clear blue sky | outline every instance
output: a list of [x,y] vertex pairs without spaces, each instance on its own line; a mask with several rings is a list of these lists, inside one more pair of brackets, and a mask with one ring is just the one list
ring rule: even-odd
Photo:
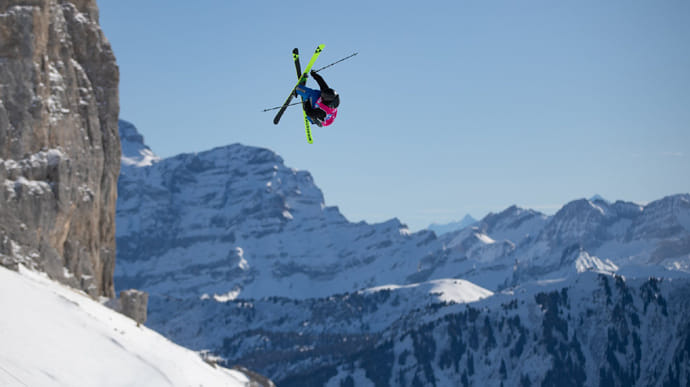
[[[112,0],[99,2],[101,24],[114,49],[121,72],[120,93],[121,117],[136,124],[154,151],[164,157],[236,143],[270,148],[282,156],[289,167],[311,171],[329,206],[337,205],[349,220],[376,222],[396,217],[416,230],[435,222],[458,220],[468,213],[478,218],[513,204],[552,213],[568,201],[597,193],[610,200],[651,201],[670,194],[690,192],[690,2],[685,0],[481,1],[352,1],[320,2],[206,0],[202,2]],[[342,95],[338,118],[330,128],[313,128],[314,144],[306,143],[301,110],[291,107],[278,126],[272,124],[273,113],[262,113],[263,108],[281,105],[296,81],[290,51],[297,46],[305,57],[320,43],[327,45],[316,66],[325,65],[357,51],[360,55],[320,73]]]

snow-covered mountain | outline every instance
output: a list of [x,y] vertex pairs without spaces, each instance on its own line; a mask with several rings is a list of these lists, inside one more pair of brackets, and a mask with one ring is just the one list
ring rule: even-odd
[[468,214],[459,221],[455,221],[447,223],[441,224],[433,223],[428,226],[427,229],[434,232],[439,236],[447,233],[457,231],[476,223],[476,219]]
[[321,298],[297,299],[282,297],[271,297],[253,300],[222,300],[210,298],[199,299],[166,297],[152,297],[149,305],[150,316],[148,324],[179,343],[190,348],[207,349],[223,358],[228,366],[239,364],[268,375],[280,385],[280,380],[353,356],[377,342],[384,333],[404,321],[401,317],[409,315],[423,306],[473,302],[491,296],[492,292],[462,280],[440,280],[408,286],[385,286]]
[[390,329],[367,348],[356,355],[293,375],[280,381],[281,386],[599,386],[687,386],[690,382],[690,285],[688,279],[665,281],[654,279],[626,280],[622,277],[587,272],[556,282],[536,283],[499,294],[470,305],[450,305],[422,310],[405,318],[408,323],[403,329]]
[[144,143],[144,137],[141,135],[133,124],[124,120],[119,120],[119,132],[121,140],[122,153],[121,160],[121,167],[133,166],[140,167],[149,166],[156,162],[160,161],[160,157],[156,156],[154,152]]
[[126,152],[131,163],[123,165],[120,177],[117,216],[118,263],[115,275],[118,286],[144,289],[153,294],[198,298],[203,295],[248,298],[287,296],[294,298],[322,297],[388,284],[404,285],[445,278],[462,278],[492,291],[561,270],[563,254],[575,245],[602,259],[609,259],[624,271],[635,265],[655,265],[655,270],[690,270],[690,195],[675,195],[643,206],[632,203],[578,200],[567,204],[553,216],[513,206],[497,214],[490,214],[473,226],[438,238],[429,231],[412,233],[396,218],[380,224],[351,223],[334,207],[325,206],[323,195],[308,172],[291,169],[273,151],[236,144],[196,154],[184,154],[159,161],[141,142],[131,145],[128,139],[142,137],[131,134],[136,129],[123,123],[128,132],[123,138],[124,149],[139,149],[139,160]]
[[49,280],[46,275],[27,270],[20,266],[19,273],[0,267],[0,349],[0,386],[144,386],[249,386],[250,378],[240,371],[227,369],[206,363],[198,354],[177,345],[148,328],[137,326],[136,322],[98,303],[85,294]]
[[[150,292],[148,325],[185,346],[198,350],[207,349],[223,357],[228,365],[243,364],[289,386],[293,378],[325,370],[330,377],[310,385],[321,385],[339,374],[345,386],[370,372],[356,365],[392,337],[420,329],[420,321],[428,322],[472,303],[487,305],[497,319],[502,306],[490,300],[519,288],[520,313],[534,303],[534,282],[571,280],[564,287],[586,293],[598,280],[579,282],[576,278],[619,273],[632,280],[653,275],[677,279],[667,287],[684,282],[690,271],[690,194],[670,196],[643,206],[634,203],[574,200],[552,216],[514,206],[495,214],[489,214],[474,225],[439,237],[429,230],[412,233],[397,218],[379,224],[351,223],[334,207],[326,206],[323,195],[308,172],[291,169],[273,151],[236,144],[195,154],[184,154],[166,159],[157,159],[129,126],[122,148],[129,147],[127,138],[135,138],[134,152],[123,152],[135,162],[122,164],[117,214],[117,262],[114,282],[118,288],[134,287]],[[391,384],[414,385],[413,379],[387,379]],[[447,344],[443,335],[433,334],[438,348]],[[429,367],[441,367],[439,353]],[[536,342],[533,351],[549,351]],[[457,382],[462,373],[447,376]],[[530,325],[530,332],[537,334],[542,331]],[[404,359],[396,358],[396,364],[406,364]],[[595,308],[592,313],[606,313]]]
[[[666,197],[643,206],[634,203],[618,201],[612,204],[602,201],[592,202],[586,199],[576,200],[567,204],[551,217],[532,210],[526,210],[513,206],[498,214],[490,214],[473,227],[443,236],[441,240],[452,249],[460,249],[476,261],[489,260],[506,264],[511,260],[514,264],[512,278],[500,286],[513,286],[523,282],[555,275],[560,276],[564,268],[571,267],[572,252],[582,250],[593,256],[609,261],[619,268],[618,273],[633,276],[657,275],[662,277],[688,274],[690,270],[690,224],[687,220],[690,216],[690,195],[683,194]],[[494,247],[496,243],[504,244],[500,248]]]
[[149,166],[123,165],[120,177],[117,222],[118,263],[115,277],[119,287],[135,287],[156,294],[197,298],[203,295],[251,298],[289,295],[292,299],[325,296],[386,284],[406,284],[425,281],[434,267],[433,262],[446,258],[433,233],[426,231],[412,234],[398,219],[375,225],[348,222],[336,207],[326,207],[322,192],[316,187],[310,173],[287,168],[280,157],[268,150],[235,144],[196,154],[185,154],[158,161]]

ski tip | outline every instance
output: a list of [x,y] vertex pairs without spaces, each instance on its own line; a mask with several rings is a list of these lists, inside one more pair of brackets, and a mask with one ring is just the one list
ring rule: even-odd
[[292,51],[293,54],[298,54],[299,51],[298,48],[294,48]]

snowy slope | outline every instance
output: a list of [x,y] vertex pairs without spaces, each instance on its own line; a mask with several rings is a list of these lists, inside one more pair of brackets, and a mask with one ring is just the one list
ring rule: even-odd
[[437,296],[437,302],[470,303],[491,296],[492,292],[466,281],[457,279],[441,279],[419,284],[414,284],[401,286],[397,285],[385,285],[363,290],[364,293],[374,293],[382,291],[393,291],[397,293],[406,293],[421,294],[419,297],[421,302],[428,301],[423,299],[428,294]]
[[248,386],[249,379],[240,372],[209,366],[196,353],[178,346],[148,328],[136,326],[134,321],[101,305],[83,294],[49,280],[43,275],[23,269],[18,274],[0,266],[0,386],[182,386]]

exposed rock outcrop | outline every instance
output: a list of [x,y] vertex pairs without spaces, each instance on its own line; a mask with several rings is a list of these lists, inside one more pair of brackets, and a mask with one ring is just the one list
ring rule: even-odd
[[119,71],[111,48],[98,24],[98,9],[95,0],[0,0],[0,220],[0,264],[11,267],[22,264],[44,271],[52,278],[84,290],[92,296],[114,297],[113,276],[115,256],[115,222],[116,186],[120,163],[120,146],[117,128]]
[[119,302],[120,312],[136,321],[137,323],[142,324],[146,322],[147,316],[148,293],[134,289],[128,289],[130,290],[121,291]]

